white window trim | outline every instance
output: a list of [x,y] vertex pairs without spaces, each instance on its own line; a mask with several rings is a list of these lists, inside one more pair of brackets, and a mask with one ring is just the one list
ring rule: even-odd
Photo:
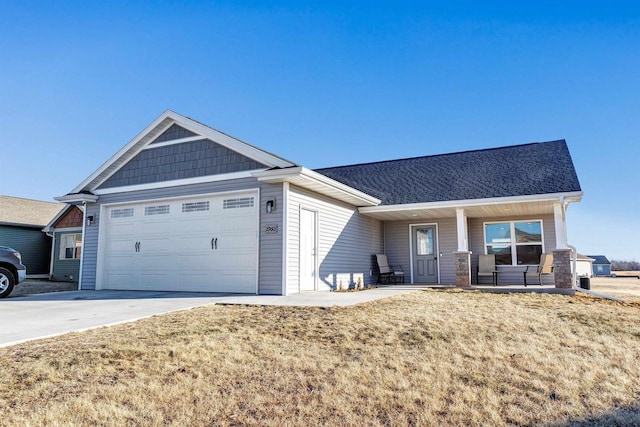
[[[63,261],[80,260],[82,253],[82,233],[64,233],[60,235],[60,241],[59,260]],[[65,246],[66,236],[70,236],[73,235],[74,244],[77,240],[77,235],[81,236],[81,244],[80,249],[81,247],[81,252],[80,257],[75,257],[75,250],[78,246],[73,245],[74,251],[74,258],[66,258],[66,252],[67,246]]]
[[508,223],[510,227],[511,243],[510,241],[511,251],[511,264],[505,266],[526,266],[530,264],[517,264],[517,246],[523,246],[538,245],[538,242],[530,242],[518,243],[516,242],[515,225],[516,222],[539,222],[541,229],[541,240],[540,244],[542,247],[542,253],[545,253],[545,248],[544,223],[542,219],[516,219],[512,220],[507,220],[483,222],[483,251],[486,256],[487,252],[487,246],[498,246],[501,244],[491,244],[487,243],[486,232],[486,225]]

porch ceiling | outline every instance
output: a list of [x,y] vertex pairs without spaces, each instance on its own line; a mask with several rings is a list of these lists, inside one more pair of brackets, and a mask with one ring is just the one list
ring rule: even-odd
[[466,206],[462,205],[456,206],[427,208],[423,207],[400,206],[396,209],[387,211],[370,211],[368,208],[360,209],[361,214],[388,221],[397,220],[419,220],[443,218],[456,218],[456,208],[463,208],[465,215],[470,218],[491,218],[506,217],[527,216],[549,214],[553,214],[553,204],[558,201],[547,200],[547,201],[498,203],[483,205]]

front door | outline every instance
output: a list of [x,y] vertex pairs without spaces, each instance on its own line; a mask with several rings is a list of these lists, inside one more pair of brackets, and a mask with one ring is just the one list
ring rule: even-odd
[[300,291],[314,291],[316,279],[316,212],[304,209],[300,209]]
[[412,253],[413,263],[412,267],[413,279],[413,283],[438,283],[438,267],[437,256],[438,252],[436,234],[436,229],[435,225],[426,225],[424,226],[412,226]]

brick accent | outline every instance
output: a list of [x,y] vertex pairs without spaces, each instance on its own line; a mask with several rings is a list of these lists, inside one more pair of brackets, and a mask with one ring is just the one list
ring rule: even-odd
[[571,269],[571,250],[567,249],[562,249],[553,251],[554,261],[554,268],[555,288],[564,289],[571,289],[573,277]]
[[471,264],[470,259],[471,251],[460,251],[458,252],[454,252],[455,271],[456,283],[456,287],[471,287]]
[[54,225],[55,228],[63,228],[82,227],[83,219],[83,213],[78,207],[74,206],[68,210]]

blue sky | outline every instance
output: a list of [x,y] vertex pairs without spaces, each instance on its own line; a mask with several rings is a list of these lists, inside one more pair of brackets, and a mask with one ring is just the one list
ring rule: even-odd
[[560,139],[567,139],[584,193],[583,201],[568,208],[569,240],[584,254],[605,254],[611,258],[640,260],[640,139],[640,4],[636,2],[397,2],[220,2],[118,2],[37,2],[0,0],[0,194],[46,200],[67,193],[166,109],[173,110],[305,166],[313,168]]

